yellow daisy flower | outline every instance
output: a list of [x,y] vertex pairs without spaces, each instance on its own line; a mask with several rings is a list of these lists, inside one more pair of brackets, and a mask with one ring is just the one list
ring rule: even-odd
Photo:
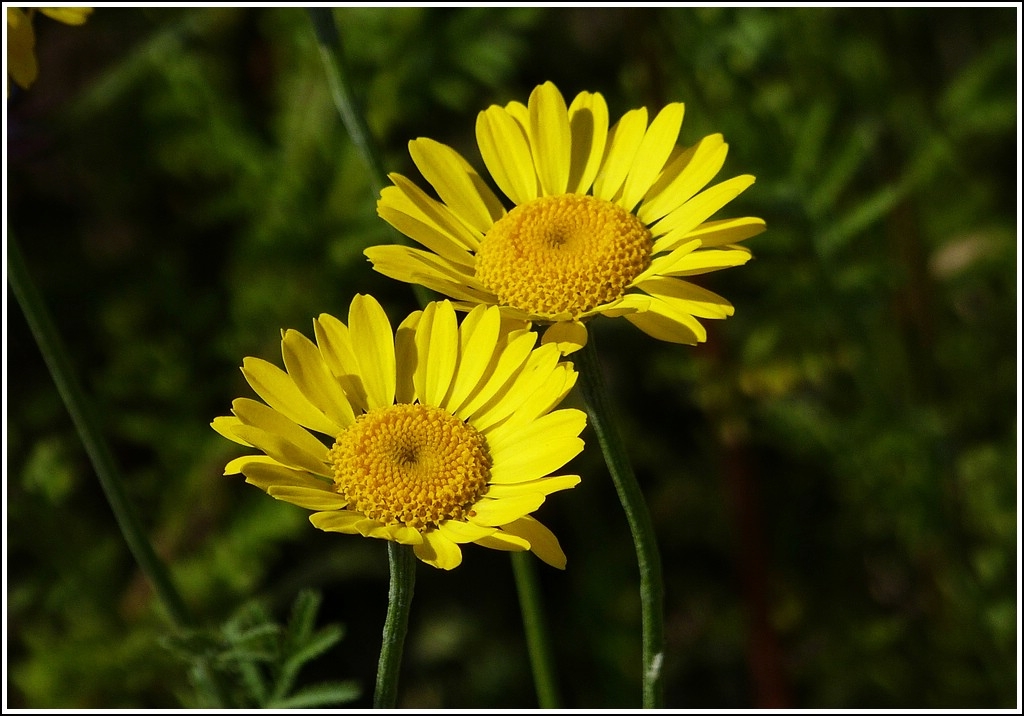
[[[264,403],[243,397],[233,401],[233,416],[218,417],[211,424],[222,436],[265,453],[237,458],[226,465],[225,474],[240,474],[273,497],[315,511],[309,519],[318,529],[390,540],[412,546],[418,559],[444,570],[461,564],[461,544],[472,543],[499,550],[531,550],[546,563],[564,569],[566,559],[553,533],[531,516],[551,493],[576,486],[578,475],[548,476],[582,451],[586,414],[576,409],[554,409],[575,383],[577,373],[553,345],[536,347],[536,333],[502,318],[498,308],[478,306],[459,325],[451,301],[435,302],[409,316],[394,334],[385,312],[373,297],[357,295],[351,303],[348,325],[325,313],[313,321],[316,344],[294,329],[283,332],[282,349],[285,371],[259,358],[245,358],[241,371]],[[312,433],[327,435],[328,446]]]
[[580,92],[568,107],[556,86],[549,81],[532,91],[527,106],[517,102],[491,107],[477,115],[476,136],[483,161],[493,181],[514,205],[509,211],[476,170],[452,148],[425,137],[408,144],[415,165],[440,198],[439,202],[401,174],[389,174],[394,185],[381,191],[378,215],[428,250],[397,245],[371,247],[365,252],[377,271],[398,280],[423,285],[456,300],[456,307],[465,311],[477,304],[498,305],[509,318],[550,323],[543,342],[557,342],[566,353],[586,343],[583,321],[596,315],[623,316],[653,338],[692,345],[707,339],[699,318],[724,318],[734,312],[728,300],[684,278],[746,263],[752,254],[736,243],[764,231],[764,221],[753,217],[707,220],[755,181],[747,174],[705,188],[723,165],[728,147],[720,134],[709,135],[688,149],[676,146],[685,107],[680,102],[665,106],[649,124],[646,108],[631,110],[609,129],[607,104],[599,93]]
[[15,7],[7,7],[6,11],[8,50],[7,48],[8,73],[7,94],[10,94],[10,79],[24,89],[28,89],[34,82],[38,74],[38,68],[35,52],[35,35],[31,20],[36,9],[48,17],[70,25],[82,25],[93,10],[89,7],[46,7],[22,9]]

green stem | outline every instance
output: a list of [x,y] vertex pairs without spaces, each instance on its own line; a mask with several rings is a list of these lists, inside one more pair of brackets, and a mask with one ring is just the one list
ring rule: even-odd
[[390,577],[389,602],[384,626],[381,652],[379,660],[374,702],[374,708],[392,709],[396,707],[399,671],[408,624],[410,609],[414,591],[416,559],[412,547],[388,541],[388,550]]
[[539,707],[543,709],[557,709],[559,700],[554,674],[553,662],[536,575],[534,557],[527,552],[512,552],[510,554],[522,615],[535,686],[537,692]]
[[103,437],[93,408],[75,375],[65,347],[42,299],[30,277],[23,257],[13,237],[8,233],[7,251],[8,265],[8,280],[21,307],[47,366],[82,441],[129,549],[152,586],[172,622],[179,627],[192,624],[192,619],[164,564],[156,555],[141,526],[124,488],[124,482],[110,449]]
[[[307,9],[313,25],[327,78],[328,86],[337,110],[348,133],[364,160],[370,172],[375,202],[378,192],[389,183],[379,153],[363,114],[358,108],[354,100],[347,81],[340,40],[334,20],[333,10],[329,7],[313,7]],[[425,307],[432,299],[430,292],[422,286],[413,283],[413,290],[420,306]],[[399,235],[398,240],[404,244],[410,243],[405,237]]]
[[609,399],[596,349],[594,331],[590,330],[587,345],[576,355],[579,368],[581,389],[587,406],[591,424],[597,436],[608,468],[625,513],[633,538],[639,567],[642,620],[642,660],[643,708],[661,708],[663,700],[662,668],[664,656],[664,629],[662,572],[654,528],[644,496],[636,479],[624,445],[616,416]]

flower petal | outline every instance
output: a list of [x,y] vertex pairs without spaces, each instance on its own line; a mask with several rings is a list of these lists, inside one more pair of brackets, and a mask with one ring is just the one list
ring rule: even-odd
[[531,551],[544,562],[558,569],[565,569],[567,559],[556,537],[548,528],[532,517],[526,516],[516,521],[502,526],[502,531],[522,538],[529,542]]
[[691,198],[714,178],[724,163],[728,149],[721,134],[714,134],[706,137],[671,161],[651,188],[646,199],[638,210],[637,215],[643,222],[649,225],[676,209]]
[[455,413],[481,381],[495,352],[501,326],[501,314],[497,307],[478,306],[471,311],[463,321],[459,331],[459,358],[450,393],[446,401],[446,408],[451,412]]
[[533,89],[528,104],[530,122],[529,127],[529,135],[533,158],[543,195],[552,196],[565,193],[569,175],[571,156],[571,137],[567,109],[562,95],[553,83],[547,82]]
[[588,193],[600,168],[608,136],[609,117],[606,103],[602,95],[598,93],[581,92],[574,99],[568,110],[572,149],[569,178],[567,191],[574,193]]
[[755,179],[752,175],[742,175],[725,181],[706,189],[666,216],[652,227],[652,234],[657,237],[652,250],[654,254],[670,250],[681,243],[686,235],[754,183]]
[[249,447],[255,447],[235,435],[233,431],[236,426],[242,423],[236,416],[217,416],[211,423],[211,427],[222,436],[236,443]]
[[316,527],[324,531],[348,534],[360,534],[355,525],[367,519],[361,513],[345,510],[336,510],[325,512],[318,512],[310,515],[309,520]]
[[468,226],[485,234],[505,212],[500,202],[478,174],[461,155],[452,148],[428,138],[420,138],[409,142],[409,149],[413,160],[423,176],[434,188],[443,202]]
[[348,500],[334,491],[299,486],[283,485],[276,484],[268,486],[267,493],[276,499],[294,504],[300,507],[313,510],[342,510],[348,506]]
[[454,309],[449,301],[428,303],[421,316],[416,329],[415,340],[417,352],[417,365],[413,377],[416,394],[421,403],[442,407],[453,377],[458,357],[458,325]]
[[513,458],[515,454],[522,451],[524,445],[530,445],[547,440],[564,439],[579,436],[587,425],[587,416],[585,412],[571,408],[564,408],[547,414],[524,426],[506,430],[501,425],[487,433],[488,448],[495,463],[502,462]]
[[685,236],[684,240],[699,238],[703,247],[707,248],[733,244],[759,234],[765,230],[766,226],[764,219],[753,217],[738,218],[704,222]]
[[515,377],[505,390],[501,390],[487,403],[474,412],[472,425],[489,436],[489,429],[517,410],[522,403],[544,384],[547,378],[556,367],[561,355],[556,345],[550,344],[536,349],[531,353],[522,369]]
[[650,277],[664,274],[671,271],[684,259],[699,248],[701,244],[700,239],[692,239],[674,248],[670,253],[655,257],[644,271],[635,277],[629,285],[633,286]]
[[684,105],[680,103],[672,103],[665,106],[652,121],[644,136],[625,180],[618,204],[628,211],[632,211],[648,192],[661,171],[676,145],[684,114]]
[[455,414],[459,417],[472,423],[473,414],[497,395],[502,394],[504,388],[524,365],[535,345],[537,337],[535,333],[526,332],[513,338],[497,357],[492,359],[483,377],[482,382]]
[[581,349],[586,345],[588,338],[587,330],[584,324],[577,320],[554,322],[545,330],[541,340],[542,345],[555,343],[562,355],[567,355]]
[[456,243],[450,236],[431,225],[383,203],[378,206],[377,212],[379,216],[400,232],[421,244],[431,251],[456,264],[469,267],[474,266],[474,258],[466,249]]
[[232,429],[236,435],[285,465],[305,469],[315,474],[330,476],[325,465],[328,449],[308,432],[285,416],[262,404],[249,399],[241,398],[232,401],[233,410],[242,422]]
[[287,373],[275,365],[259,358],[247,357],[243,360],[242,372],[250,386],[270,406],[296,423],[325,434],[336,435],[338,431],[338,425],[326,416],[310,402]]
[[730,248],[710,249],[699,249],[679,258],[668,267],[662,269],[659,274],[669,276],[685,276],[702,274],[746,264],[752,257],[752,252],[744,246],[734,246]]
[[453,569],[462,563],[462,553],[458,545],[436,530],[422,533],[423,542],[414,546],[414,552],[417,557],[424,562],[440,569],[449,570]]
[[[393,173],[388,176],[396,186],[383,188],[378,204],[378,212],[381,207],[387,206],[410,217],[427,226],[434,232],[451,240],[453,244],[466,250],[474,251],[478,248],[484,232],[474,230],[461,221],[452,209],[431,197],[413,182],[400,174]],[[417,235],[409,236],[426,246],[431,237],[422,238]]]
[[335,436],[355,421],[353,409],[345,395],[339,382],[331,372],[316,345],[300,332],[295,330],[287,330],[282,338],[282,349],[283,357],[289,376],[306,398],[334,424],[333,432],[327,434]]
[[636,287],[655,297],[674,305],[679,310],[699,318],[720,319],[733,315],[734,309],[731,303],[722,296],[684,280],[666,277],[654,277],[639,283]]
[[438,525],[438,530],[446,537],[453,542],[458,544],[471,543],[495,533],[496,528],[492,527],[485,527],[468,522],[455,520],[447,520]]
[[357,294],[351,301],[348,324],[353,347],[358,346],[356,353],[366,393],[368,409],[372,410],[394,404],[396,377],[394,337],[388,317],[376,299],[371,296]]
[[382,245],[366,248],[364,254],[372,262],[374,270],[393,279],[409,283],[417,283],[451,297],[476,303],[494,304],[497,299],[476,280],[472,272],[437,255],[410,247],[399,245]]
[[501,484],[491,484],[488,489],[487,496],[496,499],[501,499],[536,493],[547,495],[560,491],[573,488],[581,481],[579,476],[573,475],[548,477],[523,483]]
[[482,538],[475,543],[480,546],[492,549],[504,551],[527,551],[529,548],[529,543],[524,539],[513,535],[507,534],[500,530],[496,530],[490,536]]
[[524,482],[534,480],[547,475],[563,466],[579,454],[583,448],[583,441],[575,436],[565,436],[555,439],[545,438],[530,445],[523,445],[521,450],[509,455],[503,461],[496,461],[491,470],[491,483],[500,484]]
[[491,499],[483,498],[475,504],[469,514],[469,521],[475,524],[487,527],[496,526],[502,526],[534,511],[545,501],[545,495],[538,493],[531,493],[515,497],[500,499]]
[[414,376],[418,360],[415,339],[415,332],[423,311],[415,311],[405,318],[397,329],[395,336],[396,370],[396,403],[412,403],[415,399]]
[[652,296],[647,311],[627,314],[624,317],[644,332],[656,339],[674,343],[695,345],[706,340],[706,330],[692,315],[679,311],[662,299]]
[[355,413],[367,410],[366,390],[363,385],[363,378],[360,372],[359,362],[353,346],[349,329],[342,321],[332,315],[324,313],[314,320],[314,332],[320,352],[331,372],[339,381]]
[[528,140],[521,125],[506,111],[498,106],[492,106],[479,114],[476,125],[476,138],[485,165],[499,188],[517,205],[539,197],[539,185]]
[[255,464],[259,464],[283,467],[274,459],[266,455],[246,455],[234,459],[228,462],[224,469],[224,475],[242,474],[249,465]]
[[275,462],[253,460],[243,464],[241,470],[245,477],[247,482],[267,492],[271,486],[283,486],[302,487],[321,490],[330,490],[332,486],[331,482],[316,477],[305,471],[292,469]]
[[646,131],[647,125],[647,112],[646,107],[628,111],[610,131],[601,168],[593,184],[593,195],[611,202],[626,178]]

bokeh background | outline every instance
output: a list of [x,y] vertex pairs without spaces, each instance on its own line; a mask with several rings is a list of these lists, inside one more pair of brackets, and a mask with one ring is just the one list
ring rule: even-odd
[[[534,85],[550,79],[570,98],[583,89],[604,93],[614,119],[633,107],[686,102],[682,143],[722,131],[731,149],[721,178],[752,172],[758,181],[720,215],[765,217],[769,231],[749,241],[755,261],[704,278],[737,307],[698,348],[657,343],[621,320],[592,323],[631,453],[656,524],[666,580],[666,705],[696,708],[1019,708],[1019,636],[1019,8],[475,8],[346,8],[335,11],[352,86],[390,170],[416,177],[405,142],[424,135],[452,144],[482,168],[472,137],[476,113],[494,102],[525,101]],[[7,231],[20,246],[100,414],[141,520],[199,621],[215,629],[253,597],[283,621],[298,591],[311,587],[324,595],[317,625],[341,624],[345,637],[301,672],[300,682],[354,678],[363,688],[355,706],[370,705],[387,593],[385,543],[318,532],[300,510],[220,472],[240,451],[207,426],[248,390],[237,367],[249,354],[278,362],[280,328],[310,329],[320,311],[344,316],[355,292],[377,295],[396,322],[417,306],[410,288],[373,273],[361,250],[396,236],[374,213],[377,189],[333,107],[309,17],[301,8],[102,8],[79,28],[35,17],[40,79],[7,99]],[[5,356],[6,636],[8,706],[36,708],[174,707],[196,703],[187,665],[165,647],[168,624],[129,552],[9,287]],[[551,498],[538,515],[558,533],[570,561],[564,573],[537,562],[564,707],[617,708],[640,705],[639,606],[632,541],[591,432],[587,451],[573,463],[584,482]],[[529,708],[536,705],[508,555],[469,546],[462,566],[448,574],[420,564],[398,699],[404,707]]]

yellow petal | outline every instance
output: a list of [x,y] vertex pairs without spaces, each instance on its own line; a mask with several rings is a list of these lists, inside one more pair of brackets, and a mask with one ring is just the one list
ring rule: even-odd
[[338,425],[325,415],[305,397],[293,380],[280,368],[262,359],[247,356],[243,361],[242,372],[251,387],[271,407],[294,422],[325,434],[336,435],[338,431]]
[[243,424],[253,426],[278,435],[313,455],[326,455],[327,448],[316,438],[304,428],[274,409],[257,401],[246,398],[237,398],[232,403],[232,411],[240,420]]
[[464,319],[459,330],[459,358],[450,393],[446,402],[447,409],[454,413],[459,409],[471,393],[478,385],[494,356],[501,326],[501,316],[499,308],[493,307],[476,306]]
[[248,441],[278,462],[286,466],[304,470],[316,475],[330,477],[331,469],[326,463],[326,447],[321,457],[301,448],[280,435],[249,424],[241,424],[233,429],[239,436]]
[[[478,248],[484,232],[472,229],[457,217],[453,210],[429,196],[426,192],[401,174],[393,173],[388,176],[396,186],[382,189],[377,210],[386,206],[411,217],[452,240],[454,244],[467,250],[474,251]],[[410,236],[415,240],[420,241],[418,236]]]
[[546,82],[533,90],[529,99],[529,135],[533,158],[543,195],[551,196],[565,193],[569,175],[571,155],[571,138],[567,110],[563,97],[554,84],[550,82]]
[[766,229],[765,220],[754,217],[738,218],[704,222],[685,236],[684,240],[699,238],[703,247],[716,247],[736,243],[761,233]]
[[684,114],[684,105],[680,103],[672,103],[665,106],[652,121],[642,140],[624,183],[621,197],[617,203],[627,211],[632,211],[647,193],[658,176],[676,145]]
[[12,7],[6,7],[7,27],[7,47],[8,73],[18,86],[27,89],[34,83],[38,75],[38,66],[35,54],[35,36],[31,20],[20,8]]
[[627,314],[625,318],[653,338],[673,343],[687,344],[694,345],[706,340],[706,331],[692,315],[675,310],[672,306],[663,300],[653,297],[647,311]]
[[633,279],[629,286],[633,286],[650,277],[669,273],[689,255],[701,247],[700,239],[692,239],[673,249],[670,253],[659,256],[653,259],[646,269]]
[[524,365],[535,345],[537,336],[531,332],[526,332],[513,338],[488,367],[482,380],[482,384],[458,410],[456,414],[464,420],[471,420],[474,413],[502,391]]
[[367,410],[366,392],[348,327],[337,318],[329,314],[323,313],[314,320],[314,332],[320,352],[329,368],[341,385],[355,413],[360,413]]
[[611,202],[626,178],[646,131],[647,125],[647,108],[639,108],[626,113],[610,131],[601,169],[594,182],[593,195]]
[[501,531],[523,538],[529,543],[531,551],[544,562],[558,569],[565,569],[567,559],[556,537],[548,528],[532,517],[526,516],[516,521],[503,526]]
[[522,403],[544,384],[547,378],[555,368],[561,356],[556,345],[551,344],[537,348],[531,353],[522,369],[505,388],[497,392],[493,398],[474,412],[472,425],[489,436],[489,429],[517,410]]
[[275,462],[269,462],[272,458],[265,458],[269,461],[251,460],[242,465],[241,470],[245,477],[247,482],[267,492],[271,486],[283,486],[302,487],[321,490],[331,490],[332,483],[318,478],[305,471],[292,469]]
[[469,267],[474,265],[474,258],[466,249],[459,245],[447,234],[442,232],[433,226],[387,205],[381,204],[378,208],[377,214],[403,234],[413,239],[435,253],[456,264]]
[[339,494],[332,491],[301,486],[279,485],[271,485],[267,490],[268,494],[276,499],[294,504],[300,507],[313,510],[341,510],[348,506],[348,501]]
[[579,476],[573,475],[549,477],[522,483],[502,484],[493,484],[488,487],[487,496],[496,499],[501,499],[521,496],[527,494],[539,494],[548,495],[555,492],[573,488],[581,481]]
[[565,408],[549,413],[525,426],[509,430],[504,429],[500,426],[486,434],[490,453],[495,463],[509,461],[526,446],[534,445],[545,441],[564,439],[579,436],[586,426],[587,416],[583,411],[571,408]]
[[249,447],[253,447],[250,443],[246,442],[234,434],[234,428],[242,423],[236,416],[217,416],[211,423],[211,427],[222,436],[236,443]]
[[567,190],[574,193],[588,193],[600,168],[608,136],[609,117],[606,103],[602,95],[598,93],[581,92],[574,99],[568,110],[572,147],[569,178]]
[[506,213],[500,202],[476,171],[452,148],[428,138],[420,138],[409,142],[410,153],[414,162],[426,180],[432,185],[443,202],[468,226],[484,234]]
[[367,399],[367,407],[371,410],[394,405],[396,376],[394,337],[388,317],[378,302],[371,296],[356,294],[351,303],[348,324],[351,338],[359,364]]
[[722,319],[734,314],[734,308],[729,301],[715,293],[684,280],[665,277],[655,277],[639,283],[636,287],[674,306],[678,310],[701,318]]
[[395,338],[396,366],[396,403],[412,403],[415,399],[414,375],[417,363],[417,350],[415,340],[415,332],[422,314],[422,311],[415,311],[407,316],[398,327]]
[[492,527],[485,527],[467,522],[452,520],[446,520],[439,525],[438,530],[446,537],[453,542],[458,544],[471,543],[495,533],[496,528]]
[[492,106],[478,115],[476,126],[476,137],[484,163],[499,188],[517,205],[539,197],[539,186],[528,140],[519,123],[501,107]]
[[416,328],[415,340],[417,352],[417,363],[413,376],[413,380],[417,396],[422,403],[441,407],[450,385],[458,357],[458,327],[454,309],[449,301],[429,303],[423,312]]
[[335,510],[326,512],[318,512],[309,516],[309,520],[315,527],[324,531],[351,534],[360,534],[355,525],[366,519],[361,513],[344,510]]
[[699,143],[689,148],[667,166],[661,176],[648,193],[647,198],[637,212],[637,216],[645,223],[649,225],[676,209],[692,197],[712,180],[724,163],[728,149],[721,134],[714,134],[703,138]]
[[449,570],[453,569],[461,564],[462,555],[460,547],[436,530],[423,533],[423,543],[414,546],[415,555],[424,562],[440,569]]
[[79,25],[84,24],[89,16],[94,10],[90,7],[40,7],[39,10],[45,15],[53,19],[69,25]]
[[530,493],[523,495],[501,499],[491,499],[483,498],[475,504],[469,513],[469,521],[475,524],[487,527],[502,526],[536,510],[545,500],[545,495],[538,493]]
[[577,320],[553,322],[545,331],[541,340],[542,345],[555,343],[562,355],[568,355],[584,347],[588,339],[587,330],[584,324]]
[[[246,455],[234,459],[228,462],[224,469],[224,475],[242,474],[249,465],[255,464],[259,464],[283,467],[272,458],[266,455]],[[307,473],[300,473],[304,475]]]
[[454,298],[481,303],[494,304],[497,299],[491,292],[487,291],[466,267],[454,264],[435,254],[410,247],[399,245],[382,245],[365,249],[364,254],[372,262],[374,270],[391,278],[410,283],[416,283]]
[[742,175],[717,184],[703,191],[669,214],[652,227],[652,235],[658,238],[653,247],[653,253],[670,250],[682,242],[683,237],[754,183],[755,179],[750,175]]
[[752,253],[743,246],[735,246],[731,248],[713,249],[700,249],[688,254],[672,264],[671,268],[666,268],[659,272],[663,275],[680,276],[698,275],[745,264],[752,258]]
[[289,376],[306,398],[334,424],[334,429],[328,434],[335,436],[355,421],[353,410],[346,397],[339,382],[330,371],[319,349],[303,334],[294,330],[287,330],[283,336],[282,345],[283,357]]
[[475,543],[480,546],[492,549],[504,551],[525,551],[529,549],[529,543],[524,539],[505,533],[500,530],[496,530],[490,536],[482,538]]
[[491,471],[491,482],[497,484],[524,482],[540,478],[562,467],[582,451],[584,441],[574,436],[556,438],[544,438],[531,445],[524,445],[521,450],[494,464]]
[[573,368],[571,363],[560,363],[538,389],[517,407],[514,413],[502,423],[502,427],[511,429],[525,425],[550,411],[562,401],[575,384],[578,374]]

